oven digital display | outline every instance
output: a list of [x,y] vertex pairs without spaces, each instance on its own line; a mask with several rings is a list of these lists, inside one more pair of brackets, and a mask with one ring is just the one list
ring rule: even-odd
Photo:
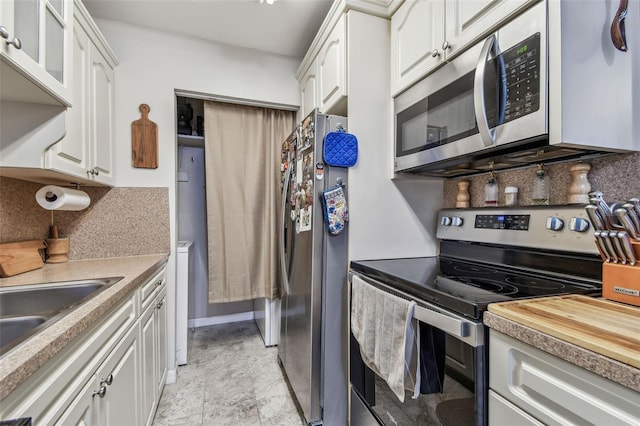
[[530,215],[476,215],[475,220],[475,228],[480,229],[491,229],[520,230],[528,231],[529,227]]

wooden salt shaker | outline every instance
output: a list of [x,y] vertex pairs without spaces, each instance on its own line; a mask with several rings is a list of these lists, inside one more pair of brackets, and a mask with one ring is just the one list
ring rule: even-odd
[[469,186],[470,182],[467,180],[462,180],[457,183],[458,187],[458,192],[456,198],[456,208],[468,208],[469,206],[470,195],[468,191]]
[[591,185],[587,178],[588,173],[591,169],[591,165],[587,163],[578,163],[570,167],[572,178],[568,190],[568,198],[567,202],[570,204],[589,204],[589,198],[588,194],[591,190]]

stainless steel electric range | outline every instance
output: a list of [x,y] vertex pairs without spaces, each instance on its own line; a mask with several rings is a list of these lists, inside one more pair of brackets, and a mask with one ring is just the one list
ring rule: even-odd
[[489,303],[528,298],[575,293],[597,296],[601,291],[601,261],[594,243],[592,229],[583,206],[543,206],[545,207],[462,209],[442,210],[439,214],[436,234],[440,241],[438,257],[351,261],[351,271],[371,285],[402,298],[416,301],[415,317],[423,324],[441,335],[446,350],[443,392],[423,395],[414,400],[407,394],[404,403],[400,403],[383,381],[363,365],[357,341],[351,336],[351,425],[407,425],[412,424],[487,425],[488,359],[488,335],[481,318]]

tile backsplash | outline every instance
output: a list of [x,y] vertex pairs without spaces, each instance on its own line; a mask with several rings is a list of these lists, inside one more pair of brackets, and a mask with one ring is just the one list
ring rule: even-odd
[[[169,218],[169,199],[168,188],[129,187],[106,188],[102,187],[81,187],[91,198],[91,205],[83,211],[53,211],[53,222],[58,226],[60,237],[70,237],[70,251],[69,256],[70,260],[170,253]],[[44,185],[0,176],[0,243],[47,238],[52,219],[52,214],[38,205],[35,199],[35,193]]]
[[[591,165],[588,177],[592,191],[598,190],[603,192],[607,202],[622,201],[632,197],[640,197],[640,153],[629,153],[602,156],[583,161]],[[496,175],[499,186],[499,205],[504,206],[505,202],[504,190],[506,186],[518,186],[518,205],[525,206],[531,204],[531,192],[533,179],[535,175],[536,166],[526,168],[508,171],[497,171]],[[487,181],[487,174],[444,181],[444,208],[455,208],[459,180],[469,180],[470,207],[482,207],[484,203],[484,186]],[[545,165],[544,167],[550,179],[550,204],[555,205],[567,204],[568,190],[572,179],[570,168],[575,162]]]

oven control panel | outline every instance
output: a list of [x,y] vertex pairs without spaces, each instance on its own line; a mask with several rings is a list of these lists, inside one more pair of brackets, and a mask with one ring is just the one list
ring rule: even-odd
[[439,239],[477,242],[554,250],[598,254],[594,241],[593,230],[583,206],[538,206],[533,207],[507,208],[503,207],[470,209],[443,209],[439,213],[436,235]]
[[525,231],[529,229],[530,215],[492,214],[488,215],[482,214],[477,214],[475,217],[475,228],[484,229],[509,230],[518,230]]

